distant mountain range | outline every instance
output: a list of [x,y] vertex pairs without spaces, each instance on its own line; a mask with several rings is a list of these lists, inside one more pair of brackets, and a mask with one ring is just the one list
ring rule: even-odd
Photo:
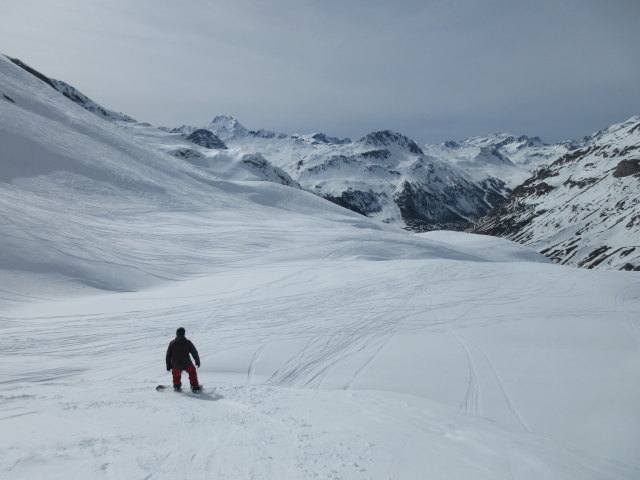
[[453,163],[434,155],[427,155],[414,141],[399,133],[388,131],[373,132],[356,141],[337,138],[322,133],[304,134],[285,134],[262,130],[253,131],[246,128],[234,118],[221,115],[215,117],[210,124],[200,127],[185,125],[175,128],[163,128],[165,132],[189,136],[198,131],[208,131],[223,142],[230,152],[210,152],[205,154],[210,157],[221,157],[236,152],[257,152],[273,167],[285,172],[302,187],[344,207],[387,223],[396,224],[417,231],[445,228],[460,230],[469,227],[474,220],[487,213],[506,198],[509,192],[505,182],[489,174],[475,177]]
[[[233,117],[219,115],[205,126],[155,127],[102,107],[66,83],[49,78],[20,61],[9,58],[12,62],[95,115],[115,124],[155,150],[177,158],[221,178],[237,180],[264,180],[307,190],[358,213],[417,232],[438,229],[462,230],[505,237],[532,246],[557,262],[591,268],[640,270],[640,153],[640,117],[635,117],[580,140],[546,144],[540,138],[499,133],[439,144],[421,146],[402,134],[388,130],[372,132],[355,141],[333,137],[323,133],[287,134],[263,130],[249,130]],[[3,94],[5,101],[13,100]]]

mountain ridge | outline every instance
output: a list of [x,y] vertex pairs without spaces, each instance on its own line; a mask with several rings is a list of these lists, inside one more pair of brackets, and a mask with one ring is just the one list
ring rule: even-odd
[[514,190],[506,202],[498,206],[487,216],[479,220],[470,231],[503,237],[532,246],[556,262],[588,268],[606,267],[627,270],[640,270],[640,194],[640,117],[634,116],[624,122],[610,126],[583,139],[581,147],[563,155],[548,165],[538,168],[533,174]]

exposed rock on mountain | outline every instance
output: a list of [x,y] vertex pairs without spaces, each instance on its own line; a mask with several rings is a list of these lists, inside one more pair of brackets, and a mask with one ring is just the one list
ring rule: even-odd
[[633,117],[627,121],[610,127],[585,139],[582,148],[566,153],[546,167],[541,168],[514,190],[510,198],[477,223],[471,231],[504,237],[534,247],[550,258],[560,263],[590,268],[603,267],[630,270],[640,270],[640,117]]
[[197,166],[204,167],[208,167],[208,162],[201,153],[195,150],[187,148],[181,148],[168,152],[179,158],[183,159],[192,164]]
[[342,144],[349,143],[352,141],[348,138],[342,139],[335,137],[328,136],[322,133],[311,134],[311,138],[317,141],[322,143],[337,144]]
[[323,195],[326,199],[330,201],[362,215],[369,216],[382,211],[382,204],[388,200],[387,196],[384,192],[379,193],[372,190],[364,191],[356,190],[352,188],[348,188],[338,196],[327,194]]
[[383,131],[378,131],[370,133],[358,141],[360,143],[369,146],[386,146],[395,145],[416,155],[423,155],[424,153],[413,140],[401,134],[387,130]]
[[227,149],[227,146],[212,132],[208,130],[204,129],[199,129],[192,132],[186,139],[196,144],[209,149]]
[[58,91],[63,95],[79,105],[85,109],[98,116],[113,121],[117,121],[134,122],[135,120],[127,115],[106,109],[93,101],[85,95],[73,87],[64,82],[50,78],[39,72],[18,59],[7,57],[13,63]]
[[283,139],[288,137],[288,135],[280,133],[280,134],[269,130],[261,129],[256,131],[248,131],[248,135],[258,138],[269,139],[277,138],[279,139]]
[[629,160],[623,160],[617,165],[613,175],[618,178],[626,177],[630,175],[637,175],[640,171],[640,159],[633,159]]
[[247,154],[242,156],[241,163],[252,170],[263,180],[278,183],[300,189],[300,185],[281,169],[274,166],[259,154]]

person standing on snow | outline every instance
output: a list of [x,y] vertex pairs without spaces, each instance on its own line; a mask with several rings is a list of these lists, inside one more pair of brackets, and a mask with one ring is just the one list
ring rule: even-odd
[[185,337],[185,329],[181,327],[176,330],[176,338],[170,342],[166,355],[166,363],[167,371],[172,371],[174,391],[181,391],[181,379],[183,370],[188,373],[190,383],[192,391],[196,392],[201,390],[202,388],[198,381],[196,369],[191,360],[190,355],[193,356],[196,366],[200,368],[200,359],[197,350],[192,342]]

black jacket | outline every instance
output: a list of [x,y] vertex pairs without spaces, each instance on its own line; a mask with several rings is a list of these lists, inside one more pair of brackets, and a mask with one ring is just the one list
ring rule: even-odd
[[170,342],[166,355],[166,363],[167,369],[185,370],[185,369],[193,364],[189,355],[190,353],[198,366],[200,365],[200,359],[198,353],[193,343],[184,336],[178,336]]

